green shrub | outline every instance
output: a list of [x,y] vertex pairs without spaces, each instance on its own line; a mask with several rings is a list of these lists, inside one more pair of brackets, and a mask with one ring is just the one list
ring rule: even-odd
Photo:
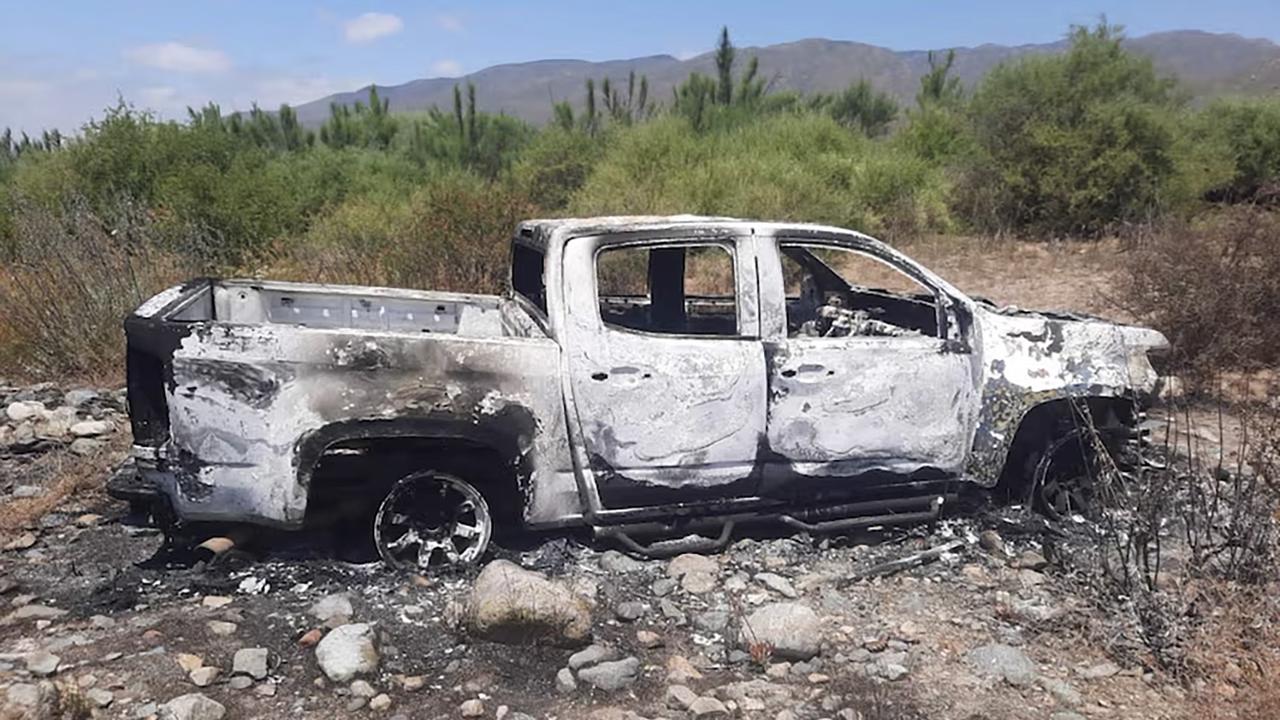
[[1226,165],[1225,177],[1217,177],[1218,183],[1206,189],[1207,196],[1214,200],[1237,201],[1253,199],[1262,192],[1274,197],[1280,190],[1276,186],[1280,181],[1280,99],[1254,99],[1222,100],[1207,106],[1193,117],[1187,142],[1189,146],[1214,148],[1214,156]]
[[583,185],[602,154],[610,134],[592,135],[577,130],[548,127],[540,132],[523,153],[512,173],[516,181],[539,207],[547,211],[559,211],[567,206],[572,195]]
[[1093,235],[1116,223],[1148,220],[1159,212],[1168,181],[1174,173],[1174,111],[1179,104],[1172,81],[1158,77],[1150,60],[1123,50],[1119,29],[1101,24],[1093,29],[1075,28],[1070,36],[1071,48],[1065,55],[1031,57],[997,67],[981,82],[969,106],[979,153],[967,175],[967,182],[979,189],[967,192],[989,197],[996,221],[1004,228],[1056,235]]
[[506,283],[508,242],[517,223],[535,214],[533,205],[522,191],[509,183],[488,181],[466,173],[453,173],[429,179],[408,197],[366,196],[352,197],[316,221],[305,235],[282,242],[275,270],[284,275],[318,281],[480,292],[500,292]]
[[698,133],[683,119],[668,116],[618,135],[568,208],[573,215],[606,214],[691,213],[833,223],[877,233],[901,234],[948,227],[942,173],[926,162],[888,144],[870,140],[844,128],[827,116],[814,113],[785,113],[727,130]]

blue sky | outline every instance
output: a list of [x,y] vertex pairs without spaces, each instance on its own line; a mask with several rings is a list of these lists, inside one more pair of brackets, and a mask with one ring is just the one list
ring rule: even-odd
[[214,100],[227,109],[243,109],[255,100],[268,107],[305,101],[372,83],[393,84],[423,77],[454,76],[496,64],[550,58],[613,59],[663,53],[686,57],[709,49],[721,24],[728,24],[737,45],[762,45],[813,37],[860,41],[900,49],[1044,42],[1060,38],[1070,24],[1092,23],[1103,13],[1135,35],[1164,30],[1190,28],[1280,40],[1280,3],[1273,0],[1159,0],[1042,2],[1038,0],[765,1],[741,0],[730,3],[665,0],[639,2],[548,0],[541,2],[321,2],[314,0],[0,0],[0,126],[34,131],[47,126],[72,131],[122,94],[137,106],[151,108],[166,117],[183,117],[185,107]]

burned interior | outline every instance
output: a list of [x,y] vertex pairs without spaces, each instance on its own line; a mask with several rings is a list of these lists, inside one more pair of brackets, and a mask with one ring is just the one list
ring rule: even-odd
[[962,489],[1031,482],[1063,490],[1045,502],[1071,512],[1070,467],[1061,420],[1082,403],[1124,433],[1159,380],[1148,358],[1167,344],[1158,332],[1091,319],[999,310],[971,298],[892,248],[860,233],[830,227],[679,216],[530,221],[517,228],[511,243],[511,286],[505,296],[249,281],[198,280],[157,295],[128,319],[130,409],[136,441],[133,465],[112,482],[112,491],[180,527],[209,520],[297,528],[334,515],[372,537],[389,563],[426,568],[475,560],[495,533],[518,528],[585,527],[643,554],[724,545],[743,522],[777,522],[815,532],[936,516]]

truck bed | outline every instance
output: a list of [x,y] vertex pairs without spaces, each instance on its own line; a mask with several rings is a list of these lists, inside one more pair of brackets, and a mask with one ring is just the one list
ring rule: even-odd
[[189,295],[179,307],[168,313],[166,319],[177,322],[222,322],[236,324],[278,324],[317,328],[387,331],[405,333],[439,333],[475,337],[494,337],[505,335],[500,309],[501,300],[498,296],[433,292],[371,287],[234,280],[210,280]]

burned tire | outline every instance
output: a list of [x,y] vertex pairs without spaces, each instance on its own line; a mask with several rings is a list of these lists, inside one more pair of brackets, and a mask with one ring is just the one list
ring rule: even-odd
[[373,527],[374,540],[379,554],[389,566],[426,572],[475,563],[484,555],[492,535],[493,521],[487,501],[473,485],[455,476],[435,471],[423,471],[410,474],[396,482],[378,508]]
[[1126,471],[1129,466],[1128,455],[1122,434],[1092,433],[1078,429],[1066,433],[1049,442],[1039,455],[1033,471],[1031,486],[1033,508],[1052,520],[1065,520],[1077,515],[1094,519],[1129,475]]

